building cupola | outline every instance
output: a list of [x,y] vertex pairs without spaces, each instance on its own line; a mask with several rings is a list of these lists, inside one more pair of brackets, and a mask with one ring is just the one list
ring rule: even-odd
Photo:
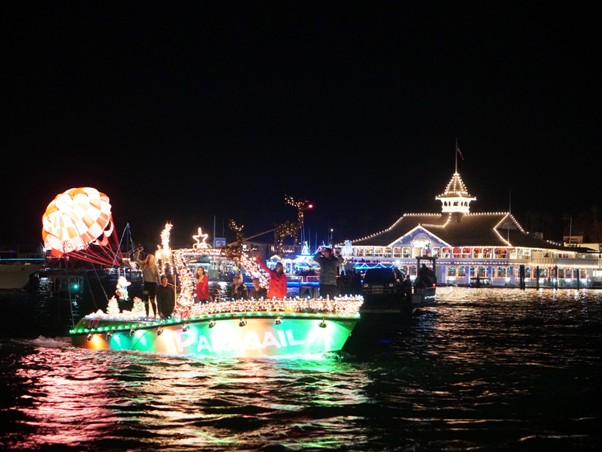
[[466,187],[460,176],[460,174],[456,171],[453,175],[443,194],[438,195],[435,199],[442,201],[442,213],[453,213],[466,214],[470,212],[470,202],[476,200],[476,197],[472,197],[467,191]]

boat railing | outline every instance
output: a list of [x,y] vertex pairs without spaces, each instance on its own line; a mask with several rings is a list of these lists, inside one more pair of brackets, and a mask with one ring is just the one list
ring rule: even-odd
[[354,316],[358,314],[360,307],[363,303],[363,296],[342,296],[331,298],[304,298],[266,299],[228,300],[204,303],[191,303],[186,305],[180,304],[177,309],[180,316],[185,317],[242,312],[289,313],[318,313],[331,315]]

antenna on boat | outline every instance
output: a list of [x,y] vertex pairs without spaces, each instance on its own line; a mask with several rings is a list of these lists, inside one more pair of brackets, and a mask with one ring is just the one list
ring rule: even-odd
[[130,225],[131,224],[127,223],[123,230],[121,238],[116,252],[114,253],[112,265],[114,267],[116,263],[118,255],[121,254],[120,252],[122,248],[121,248],[124,241],[124,238],[127,232],[127,241],[127,245],[132,247],[132,252],[134,249],[134,244],[131,237]]
[[213,228],[213,235],[214,241],[215,243],[216,231],[216,215],[214,215]]

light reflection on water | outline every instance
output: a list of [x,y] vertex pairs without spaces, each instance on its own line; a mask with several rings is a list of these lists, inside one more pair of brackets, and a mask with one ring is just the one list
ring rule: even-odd
[[443,450],[490,449],[589,450],[599,443],[601,412],[596,400],[600,398],[602,331],[602,291],[534,289],[475,289],[440,287],[437,306],[418,309],[412,317],[363,318],[343,352],[318,361],[294,360],[201,360],[154,354],[90,351],[71,347],[66,338],[7,339],[0,341],[2,395],[0,407],[6,434],[0,440],[0,448],[31,449],[60,445],[75,450],[258,450],[305,450],[315,448],[353,450]]
[[[41,338],[26,344],[33,349],[16,363],[16,377],[27,390],[16,402],[20,428],[37,432],[30,436],[17,435],[8,443],[12,448],[27,449],[39,444],[82,447],[85,443],[97,448],[118,448],[131,437],[140,448],[162,445],[171,447],[259,448],[269,440],[303,445],[306,441],[304,431],[328,428],[343,436],[348,428],[344,406],[366,403],[362,388],[367,384],[365,373],[335,357],[319,361],[229,360],[202,362],[187,358],[156,355],[96,352],[72,348],[67,342]],[[333,437],[311,440],[318,442],[334,442]]]

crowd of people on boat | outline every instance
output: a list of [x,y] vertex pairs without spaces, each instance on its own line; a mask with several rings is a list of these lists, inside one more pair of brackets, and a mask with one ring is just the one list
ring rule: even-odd
[[[226,299],[236,300],[247,299],[255,299],[288,298],[289,282],[283,263],[278,261],[271,268],[263,259],[256,257],[255,261],[266,275],[267,285],[262,285],[260,278],[252,274],[251,285],[246,285],[243,273],[239,270],[231,274],[231,280],[225,291],[214,284],[210,285],[210,278],[205,267],[201,265],[197,267],[194,279],[194,302],[204,303]],[[144,304],[145,313],[148,318],[166,319],[172,316],[176,307],[176,289],[173,275],[161,275],[154,255],[150,253],[142,257],[143,247],[136,249],[135,260],[143,274],[143,284],[140,298]],[[356,295],[361,293],[361,275],[352,267],[344,268],[344,260],[339,250],[328,246],[320,246],[312,258],[319,268],[319,277],[318,290],[311,295],[328,298],[344,295]],[[131,310],[134,297],[128,295],[127,287],[118,283],[115,294],[117,299],[120,312]]]
[[[231,299],[235,300],[246,299],[276,298],[281,299],[289,297],[289,280],[282,261],[277,261],[273,266],[269,266],[263,259],[256,257],[255,262],[266,275],[267,285],[262,286],[260,278],[255,275],[251,275],[251,284],[245,283],[244,274],[238,269],[229,276],[231,280],[225,291],[220,289],[215,285],[210,286],[207,271],[202,265],[197,268],[195,278],[195,287],[194,294],[195,302],[203,303],[223,299]],[[343,265],[344,261],[339,249],[323,246],[317,250],[313,258],[320,269],[319,274],[318,293],[313,294],[323,298],[357,294],[361,293],[361,276],[353,268],[344,269]]]

